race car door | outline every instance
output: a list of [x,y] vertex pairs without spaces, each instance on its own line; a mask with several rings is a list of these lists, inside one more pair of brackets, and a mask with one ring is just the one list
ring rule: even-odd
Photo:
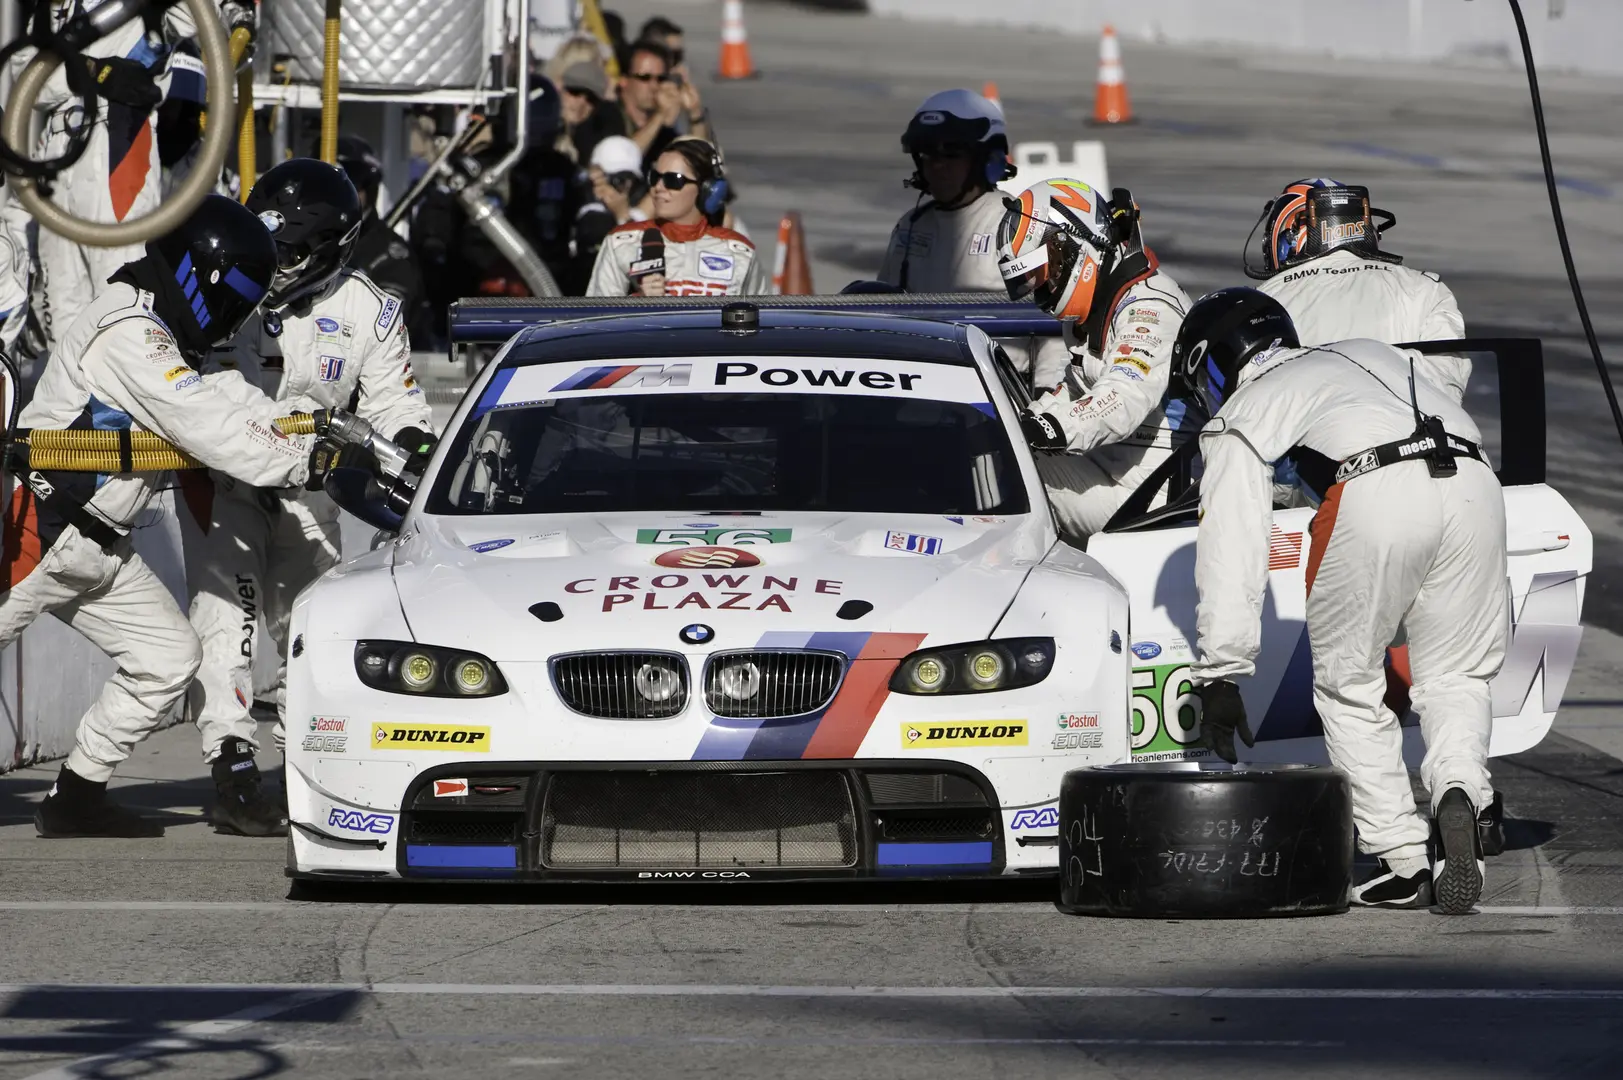
[[[1592,535],[1569,503],[1545,483],[1542,357],[1538,341],[1472,340],[1404,346],[1471,356],[1476,369],[1466,403],[1483,430],[1485,445],[1505,487],[1512,643],[1492,690],[1494,725],[1490,753],[1495,756],[1520,752],[1538,743],[1549,730],[1577,656],[1583,592],[1592,561]],[[1117,523],[1089,540],[1088,551],[1123,582],[1131,600],[1133,756],[1136,761],[1199,758],[1199,705],[1190,677],[1195,631],[1195,488],[1174,495],[1171,506]],[[1325,761],[1321,722],[1312,705],[1311,655],[1305,625],[1305,576],[1312,509],[1275,511],[1269,553],[1269,581],[1262,614],[1261,648],[1255,676],[1242,682],[1242,692],[1258,739],[1254,749],[1239,748],[1243,761]],[[1417,765],[1423,750],[1416,719],[1408,706],[1406,653],[1400,639],[1389,653],[1387,702],[1404,723],[1406,756]]]

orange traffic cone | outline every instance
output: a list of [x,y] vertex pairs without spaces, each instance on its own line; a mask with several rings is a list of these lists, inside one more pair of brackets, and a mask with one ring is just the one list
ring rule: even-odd
[[1002,105],[997,84],[992,81],[988,81],[983,85],[982,95],[1002,110]]
[[1092,122],[1096,124],[1114,124],[1131,122],[1133,118],[1124,78],[1120,46],[1112,26],[1106,24],[1102,31],[1100,42],[1100,62],[1098,71],[1094,112]]
[[718,77],[731,80],[752,78],[758,74],[754,68],[749,51],[743,17],[743,0],[726,0],[723,16],[722,39]]
[[814,292],[808,259],[805,251],[804,230],[801,215],[793,210],[784,214],[780,221],[773,282],[774,292],[779,295],[810,295]]

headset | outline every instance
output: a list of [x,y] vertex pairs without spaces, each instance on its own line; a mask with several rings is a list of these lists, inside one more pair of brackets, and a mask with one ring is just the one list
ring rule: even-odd
[[711,178],[699,181],[698,202],[699,209],[708,217],[715,217],[723,212],[730,193],[730,185],[725,175],[724,160],[718,148],[707,140],[692,135],[679,137],[666,146],[666,150],[676,150],[685,145],[699,151],[707,162]]

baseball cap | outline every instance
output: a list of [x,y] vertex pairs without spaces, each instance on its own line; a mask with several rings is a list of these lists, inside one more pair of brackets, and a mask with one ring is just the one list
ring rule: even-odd
[[600,168],[607,174],[628,173],[641,174],[643,165],[643,153],[634,141],[624,136],[610,136],[601,140],[591,152],[590,164]]
[[560,82],[562,87],[567,90],[585,91],[600,100],[606,95],[608,83],[606,75],[601,65],[588,61],[580,61],[566,69]]

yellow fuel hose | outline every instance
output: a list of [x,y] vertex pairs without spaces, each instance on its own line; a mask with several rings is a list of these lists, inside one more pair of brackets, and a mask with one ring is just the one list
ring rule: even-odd
[[238,119],[237,144],[237,166],[239,177],[239,202],[246,203],[251,188],[257,177],[257,148],[254,115],[253,82],[253,68],[243,63],[253,40],[253,33],[247,27],[240,27],[232,31],[230,39],[230,55],[237,72],[237,97]]
[[[28,466],[33,469],[106,473],[160,471],[203,468],[204,464],[152,432],[129,432],[132,470],[121,469],[121,433],[116,431],[84,429],[51,430],[33,429],[17,441],[28,447]],[[286,435],[315,434],[315,419],[310,413],[297,413],[275,420],[277,427]]]
[[330,164],[336,164],[339,103],[340,15],[341,0],[326,0],[325,13],[321,132],[321,159]]

